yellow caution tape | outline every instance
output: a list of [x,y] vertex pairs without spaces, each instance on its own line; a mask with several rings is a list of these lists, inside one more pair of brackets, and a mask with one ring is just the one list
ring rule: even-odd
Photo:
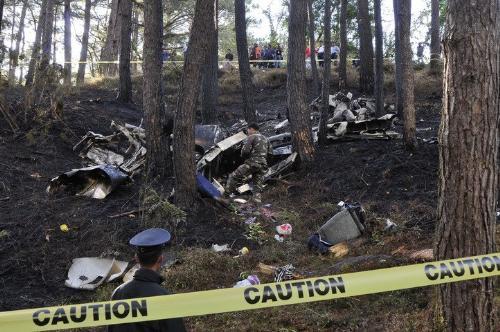
[[50,330],[88,327],[201,315],[257,309],[341,298],[455,282],[500,275],[500,253],[486,255],[367,271],[258,285],[245,288],[234,288],[125,300],[59,306],[4,312],[0,312],[0,327],[2,331],[46,331]]

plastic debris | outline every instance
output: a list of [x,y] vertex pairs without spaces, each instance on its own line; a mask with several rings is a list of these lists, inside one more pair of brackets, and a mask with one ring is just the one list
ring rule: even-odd
[[69,228],[66,224],[62,224],[61,223],[60,228],[61,231],[67,233],[65,232],[69,232]]
[[254,224],[256,221],[257,217],[253,216],[255,217],[250,217],[243,222],[247,225],[249,225]]
[[98,287],[103,283],[112,281],[122,276],[127,268],[128,264],[129,263],[108,258],[85,257],[74,259],[72,264],[68,272],[68,278],[65,282],[66,286],[71,288],[88,290],[92,290]]
[[246,204],[247,202],[247,200],[241,198],[237,198],[232,200],[236,203],[242,204]]
[[384,232],[392,232],[396,230],[397,228],[397,224],[396,224],[389,219],[386,219],[385,223]]
[[291,235],[292,231],[292,225],[287,223],[288,224],[284,224],[277,226],[276,225],[276,230],[278,234],[283,236],[287,236]]
[[249,275],[246,279],[239,281],[232,287],[234,288],[238,288],[247,287],[260,284],[260,281],[257,275]]
[[294,274],[295,268],[292,264],[288,264],[277,268],[276,269],[274,273],[274,281],[276,282],[280,282],[294,279]]
[[229,251],[230,249],[228,245],[228,244],[221,245],[215,244],[212,245],[212,250],[216,252],[222,252]]

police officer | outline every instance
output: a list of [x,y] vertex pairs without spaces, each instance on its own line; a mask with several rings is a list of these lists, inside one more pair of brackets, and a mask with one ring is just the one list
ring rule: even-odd
[[232,194],[236,189],[237,185],[241,183],[245,177],[252,175],[256,193],[255,197],[256,201],[260,201],[260,195],[263,189],[264,179],[264,175],[268,169],[267,164],[267,155],[270,150],[270,145],[266,137],[260,134],[258,124],[253,123],[248,126],[248,136],[241,151],[241,156],[246,158],[245,162],[229,175],[226,185],[226,194]]
[[[157,228],[152,228],[139,233],[132,238],[129,243],[137,248],[135,258],[138,262],[140,267],[135,273],[132,280],[116,288],[111,299],[116,300],[147,297],[163,295],[167,295],[171,293],[160,285],[165,280],[159,273],[164,258],[162,252],[165,245],[169,242],[171,237],[169,232],[163,229]],[[113,325],[108,326],[108,332],[159,332],[186,331],[182,318],[170,319],[132,323]]]

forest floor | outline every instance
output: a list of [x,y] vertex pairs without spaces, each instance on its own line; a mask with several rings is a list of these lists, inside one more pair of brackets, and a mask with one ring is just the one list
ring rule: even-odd
[[[358,141],[333,144],[319,151],[311,169],[291,173],[282,181],[269,185],[263,195],[263,204],[269,204],[278,223],[292,223],[293,234],[281,244],[273,238],[276,224],[262,216],[256,217],[264,232],[258,241],[246,239],[244,218],[205,202],[202,213],[189,217],[187,225],[175,232],[173,244],[168,250],[181,261],[166,271],[166,286],[176,293],[232,287],[242,272],[257,273],[262,282],[272,282],[273,277],[258,272],[258,263],[280,266],[293,263],[297,272],[308,277],[402,265],[420,261],[405,254],[412,251],[432,248],[436,221],[438,145],[420,142],[415,152],[407,152],[400,140],[385,141]],[[85,163],[71,148],[88,130],[109,135],[111,120],[139,125],[142,116],[139,78],[134,83],[134,105],[116,103],[116,80],[99,81],[71,91],[64,99],[64,112],[61,120],[25,127],[13,135],[0,120],[0,311],[103,300],[107,300],[118,282],[102,286],[96,291],[79,291],[63,286],[73,258],[113,255],[122,260],[133,261],[133,249],[127,245],[129,238],[144,228],[138,213],[116,218],[110,216],[139,208],[140,178],[120,188],[103,200],[63,195],[50,196],[45,192],[49,179],[73,168],[85,167]],[[433,288],[422,288],[277,308],[185,318],[188,329],[196,331],[426,331],[431,329]],[[352,244],[345,257],[320,256],[307,250],[307,240],[321,225],[338,211],[337,203],[342,200],[359,201],[365,208],[370,231]],[[421,70],[416,79],[417,133],[419,138],[435,137],[439,126],[441,102],[441,83]],[[256,73],[258,111],[264,118],[273,118],[286,110],[286,74],[281,70]],[[221,84],[219,107],[222,122],[228,124],[241,116],[237,75],[227,74],[219,79]],[[23,98],[23,89],[3,89],[7,102],[15,103]],[[210,248],[213,244],[229,244],[233,250],[228,253],[215,253]],[[386,218],[399,225],[394,233],[383,232]],[[393,84],[387,84],[387,102],[393,102]],[[244,245],[250,249],[249,255],[233,258]],[[174,80],[167,80],[167,91],[175,91]],[[500,308],[500,291],[496,288],[496,309]],[[60,224],[67,224],[71,230],[65,233],[59,230]],[[402,132],[400,121],[395,130]]]

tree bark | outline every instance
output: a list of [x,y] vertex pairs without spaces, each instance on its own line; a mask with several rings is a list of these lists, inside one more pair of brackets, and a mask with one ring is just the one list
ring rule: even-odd
[[153,179],[158,183],[164,185],[173,174],[173,168],[170,147],[173,124],[173,114],[166,111],[166,106],[163,100],[162,77],[162,51],[163,29],[162,0],[150,0],[144,3],[144,18],[143,73],[144,77],[143,82],[143,106],[145,118],[146,140],[146,147],[147,151],[146,160],[146,170],[145,174],[148,179]]
[[325,0],[324,25],[324,65],[323,70],[322,101],[322,105],[320,117],[318,138],[320,146],[325,146],[327,143],[327,123],[329,115],[329,102],[330,88],[331,66],[331,0]]
[[236,38],[240,78],[242,93],[244,116],[245,120],[249,123],[255,122],[257,120],[254,101],[255,88],[252,81],[252,73],[250,68],[247,41],[247,34],[245,0],[235,0],[235,22]]
[[126,103],[132,101],[132,86],[130,68],[131,40],[131,24],[132,4],[131,0],[119,0],[119,10],[121,21],[120,46],[119,69],[119,91],[117,99],[118,100]]
[[57,52],[57,27],[59,11],[59,3],[58,1],[54,1],[54,18],[53,25],[52,52],[52,61],[55,65],[56,62]]
[[218,92],[218,7],[218,0],[215,0],[215,11],[213,20],[213,24],[210,25],[210,30],[209,35],[211,39],[206,62],[203,69],[202,90],[202,124],[213,124],[216,120],[216,111]]
[[21,14],[19,21],[19,25],[18,30],[16,34],[15,41],[15,47],[11,51],[10,56],[9,77],[8,75],[9,85],[14,85],[16,80],[15,72],[18,65],[19,57],[20,44],[22,39],[24,29],[24,25],[28,1],[24,0],[23,2]]
[[339,66],[339,89],[347,89],[347,50],[348,46],[347,39],[347,10],[348,0],[341,0],[340,17],[340,43]]
[[[315,39],[314,35],[315,29],[314,17],[313,6],[313,0],[307,0],[308,8],[308,24],[309,22],[308,30],[309,40],[311,53],[310,58],[312,78],[312,91],[314,96],[317,96],[320,92],[319,74],[318,72],[316,59],[315,48]],[[325,6],[326,8],[326,3]]]
[[71,86],[72,66],[72,62],[71,64],[72,59],[71,30],[71,0],[64,0],[64,20],[65,24],[64,31],[64,56],[65,60],[64,69],[64,85]]
[[3,10],[5,2],[4,0],[0,0],[0,32],[1,34],[3,23]]
[[401,98],[401,104],[404,126],[404,130],[403,134],[404,138],[404,142],[407,149],[412,150],[416,147],[417,143],[416,138],[416,125],[414,99],[414,76],[412,54],[410,39],[411,30],[411,0],[399,0],[399,14],[396,20],[396,24],[398,24],[398,28],[400,40],[400,49],[399,51],[401,59],[401,87],[402,91]]
[[91,4],[91,0],[85,0],[84,24],[84,29],[82,37],[82,43],[80,55],[79,66],[76,82],[77,85],[82,85],[84,82],[88,52],[88,46],[89,36],[90,24]]
[[40,57],[41,41],[45,23],[45,16],[47,0],[42,0],[39,16],[38,24],[35,35],[35,39],[33,47],[32,52],[25,83],[26,86],[32,86],[33,82],[35,70]]
[[383,115],[384,111],[384,67],[383,44],[383,34],[381,12],[381,0],[374,0],[374,9],[375,31],[376,50],[375,54],[376,58],[375,63],[375,89],[376,111],[376,115],[379,117]]
[[54,0],[47,0],[46,6],[46,10],[44,23],[44,27],[42,35],[42,54],[40,64],[38,68],[37,72],[44,72],[49,64],[51,57],[52,37],[53,33],[54,21]]
[[440,52],[441,54],[440,45],[440,21],[439,4],[439,0],[431,0],[431,30],[430,61],[430,68],[432,73],[436,73],[439,72],[440,66]]
[[368,0],[358,0],[358,10],[357,14],[358,30],[360,41],[360,45],[359,54],[360,58],[359,79],[360,91],[369,94],[373,93],[374,78],[373,61],[373,49],[371,28],[368,4]]
[[201,71],[208,52],[208,48],[211,40],[210,31],[213,24],[215,12],[215,0],[196,0],[195,13],[192,25],[183,71],[181,85],[178,98],[174,124],[174,142],[173,146],[174,162],[175,186],[175,200],[177,205],[184,209],[191,209],[194,203],[197,191],[195,177],[194,144],[194,117],[195,113],[197,96],[199,96]]
[[403,94],[402,71],[402,67],[401,44],[400,25],[399,21],[400,4],[400,0],[393,0],[394,21],[395,25],[395,31],[394,29],[395,37],[395,87],[396,91],[395,106],[396,111],[399,117],[403,117]]
[[[119,14],[119,4],[120,0],[112,0],[110,13],[107,30],[106,40],[104,45],[101,51],[101,56],[100,61],[111,62],[117,60],[120,48],[120,44],[121,20]],[[100,65],[99,69],[102,75],[107,76],[112,76],[116,75],[117,71],[117,65],[114,63],[105,63]]]
[[305,47],[306,43],[305,38],[307,14],[307,0],[291,0],[289,8],[288,43],[287,88],[287,101],[289,112],[289,119],[291,127],[293,148],[298,154],[301,163],[307,165],[314,159],[315,148],[313,144],[311,128],[310,113],[306,104],[305,83]]
[[139,50],[139,12],[140,10],[138,5],[134,3],[133,3],[132,26],[132,60],[135,62],[131,65],[132,67],[132,72],[136,75],[139,73],[138,68],[138,64],[137,62],[140,58],[138,48]]
[[[495,233],[498,180],[498,155],[499,93],[500,85],[499,2],[495,0],[465,1],[449,0],[446,18],[446,28],[443,38],[443,49],[444,59],[443,106],[439,136],[439,153],[440,157],[438,199],[438,223],[435,245],[436,258],[440,260],[486,254],[495,252]],[[494,277],[439,286],[438,299],[438,313],[444,318],[446,331],[499,331],[495,328]]]

